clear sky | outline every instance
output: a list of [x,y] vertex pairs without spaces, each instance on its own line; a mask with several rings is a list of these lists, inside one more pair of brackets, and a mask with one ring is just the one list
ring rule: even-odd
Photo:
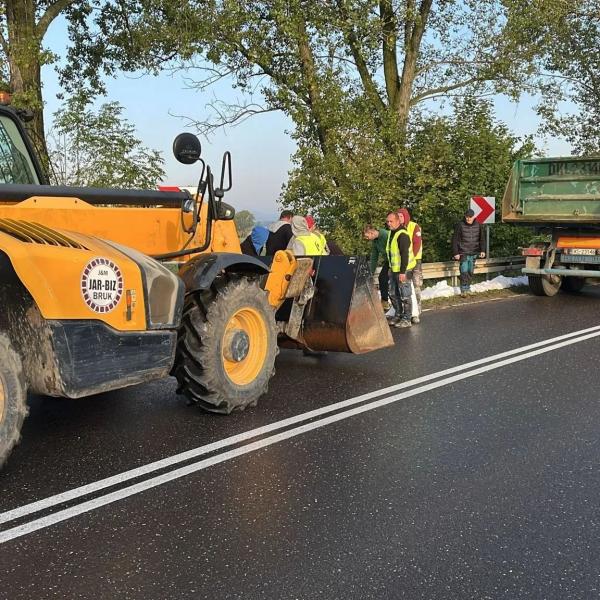
[[[222,153],[227,149],[232,153],[233,187],[225,200],[240,210],[247,209],[253,212],[258,220],[270,220],[281,209],[276,205],[282,186],[286,179],[295,145],[289,133],[293,128],[291,121],[281,113],[267,113],[250,118],[240,125],[216,132],[209,140],[202,139],[203,156],[215,171],[219,170]],[[172,141],[177,134],[186,129],[186,121],[174,115],[181,115],[201,119],[208,114],[208,104],[216,98],[232,101],[240,95],[226,80],[202,93],[188,89],[183,76],[163,74],[157,77],[124,75],[107,82],[107,97],[98,101],[117,101],[125,108],[125,116],[136,128],[138,136],[146,146],[160,151],[165,159],[166,178],[164,183],[174,185],[196,185],[199,174],[198,165],[184,166],[175,161],[172,154]],[[539,123],[533,109],[533,98],[526,97],[516,104],[498,96],[495,102],[498,117],[517,135],[535,133]],[[52,114],[61,106],[55,95],[60,91],[53,65],[43,69],[46,127],[51,126]],[[47,47],[60,56],[64,56],[66,49],[66,28],[63,20],[58,19],[52,25],[44,42]],[[569,146],[561,140],[537,141],[549,155],[569,154]]]

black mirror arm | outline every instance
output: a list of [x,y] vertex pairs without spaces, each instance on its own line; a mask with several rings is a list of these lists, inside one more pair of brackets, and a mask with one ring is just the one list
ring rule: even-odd
[[198,159],[202,164],[202,170],[198,182],[196,196],[196,201],[200,200],[200,204],[202,203],[204,194],[206,190],[206,181],[204,180],[204,176],[206,168],[206,162],[202,159]]
[[209,222],[213,219],[215,219],[218,213],[216,203],[216,192],[215,192],[212,172],[209,165],[207,167],[207,171],[206,180],[208,195],[208,208],[209,208],[207,221]]
[[[221,174],[220,184],[219,188],[223,193],[230,191],[232,187],[232,178],[231,157],[231,153],[228,151],[226,151],[223,156]],[[228,182],[228,186],[224,187],[226,170],[227,168]]]

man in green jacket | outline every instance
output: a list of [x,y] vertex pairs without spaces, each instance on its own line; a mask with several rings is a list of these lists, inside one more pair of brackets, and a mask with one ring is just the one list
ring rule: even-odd
[[378,279],[382,308],[386,311],[390,309],[389,296],[389,265],[386,252],[386,247],[390,231],[384,228],[378,229],[369,224],[364,227],[363,232],[364,238],[372,242],[370,261],[370,271],[374,274],[377,268],[380,255],[383,259],[383,264]]

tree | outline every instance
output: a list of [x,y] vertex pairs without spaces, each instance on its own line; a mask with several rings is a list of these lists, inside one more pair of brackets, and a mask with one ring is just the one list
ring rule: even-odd
[[[403,152],[411,115],[415,110],[433,100],[454,95],[481,95],[503,92],[516,96],[523,90],[534,88],[533,73],[550,40],[538,13],[558,15],[567,10],[564,0],[334,0],[327,2],[300,0],[241,1],[237,0],[122,0],[122,11],[108,5],[101,10],[72,20],[74,42],[64,80],[78,86],[82,79],[94,82],[100,73],[114,73],[117,66],[122,69],[173,67],[192,68],[196,59],[209,61],[196,85],[201,90],[223,77],[233,77],[235,87],[247,92],[259,90],[264,102],[251,101],[233,105],[215,103],[216,119],[195,121],[203,134],[225,124],[233,124],[262,111],[283,110],[294,120],[296,137],[306,140],[324,157],[333,186],[346,195],[356,192],[356,183],[348,175],[348,162],[352,162],[356,140],[358,136],[376,137],[381,148],[397,165]],[[128,18],[124,23],[121,13],[127,9]]]
[[41,73],[41,67],[52,62],[55,57],[43,48],[42,42],[50,24],[62,13],[78,0],[0,0],[0,80],[7,84],[14,96],[14,105],[31,109],[34,115],[31,125],[32,136],[39,149],[42,159],[46,159],[46,149],[44,131]]
[[[155,0],[0,0],[0,83],[8,87],[13,96],[13,104],[33,111],[33,119],[29,128],[42,160],[46,162],[47,152],[43,114],[43,102],[41,72],[42,66],[54,63],[56,56],[43,47],[43,41],[50,25],[60,16],[64,16],[69,23],[69,38],[64,45],[71,50],[72,62],[77,63],[76,55],[77,33],[82,31],[81,23],[96,14],[110,14],[119,31],[126,31],[130,15],[144,12],[144,7],[150,11]],[[151,57],[131,59],[141,51],[136,42],[127,35],[122,35],[119,40],[112,36],[113,45],[112,52],[101,45],[102,31],[86,31],[90,36],[88,43],[94,45],[96,39],[96,52],[104,52],[102,58],[106,67],[103,71],[88,70],[82,75],[90,80],[82,87],[89,97],[104,89],[101,78],[103,73],[115,73],[121,66],[126,70],[145,66],[153,62]],[[165,49],[170,43],[168,39],[162,45]],[[63,80],[63,84],[69,83],[67,75]],[[78,89],[64,85],[69,90]]]
[[51,146],[50,156],[56,183],[61,185],[153,189],[165,175],[163,167],[164,161],[159,152],[145,147],[135,135],[135,127],[122,117],[123,108],[116,102],[104,103],[96,113],[86,107],[85,101],[74,96],[68,100],[63,108],[54,114],[54,126],[50,136]]
[[239,238],[242,240],[248,236],[256,223],[255,217],[250,211],[246,210],[243,210],[236,212],[234,219]]
[[455,104],[453,114],[446,118],[433,117],[424,119],[412,140],[405,196],[407,205],[424,231],[424,261],[444,261],[450,259],[450,243],[454,224],[461,219],[472,195],[488,195],[497,197],[496,224],[492,226],[491,247],[492,255],[504,256],[516,253],[519,246],[526,245],[532,234],[531,229],[501,224],[499,205],[508,181],[510,170],[515,160],[531,156],[536,150],[530,138],[521,139],[511,134],[505,125],[494,120],[492,103],[468,99]]
[[[349,252],[365,251],[366,247],[360,237],[364,223],[382,225],[388,211],[404,205],[424,230],[424,261],[448,260],[453,227],[468,206],[469,196],[478,194],[502,197],[513,162],[519,158],[531,156],[535,149],[530,139],[521,140],[510,134],[505,125],[494,120],[492,104],[488,101],[467,99],[454,102],[453,114],[447,116],[415,115],[400,169],[375,145],[367,142],[357,157],[360,168],[350,174],[354,179],[361,177],[359,186],[364,192],[358,201],[339,193],[331,185],[322,155],[303,143],[296,153],[295,164],[284,192],[283,203],[301,214],[317,212],[320,224]],[[504,225],[494,225],[492,237],[492,251],[498,255],[512,254],[519,245],[525,244],[531,234],[527,229]]]
[[[539,113],[544,118],[543,131],[552,135],[564,136],[576,153],[583,155],[600,155],[600,130],[598,124],[600,120],[600,54],[598,50],[598,39],[600,39],[600,11],[596,0],[585,0],[576,3],[574,8],[565,18],[548,24],[554,42],[550,47],[548,56],[545,63],[549,76],[547,88],[539,107]],[[563,101],[569,100],[577,109],[575,113],[565,114]]]

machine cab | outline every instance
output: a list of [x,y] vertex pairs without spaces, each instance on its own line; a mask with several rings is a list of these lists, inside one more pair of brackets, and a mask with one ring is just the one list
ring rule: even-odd
[[46,179],[34,153],[28,138],[24,131],[18,112],[10,107],[0,105],[0,184],[30,184],[37,185],[46,183]]

